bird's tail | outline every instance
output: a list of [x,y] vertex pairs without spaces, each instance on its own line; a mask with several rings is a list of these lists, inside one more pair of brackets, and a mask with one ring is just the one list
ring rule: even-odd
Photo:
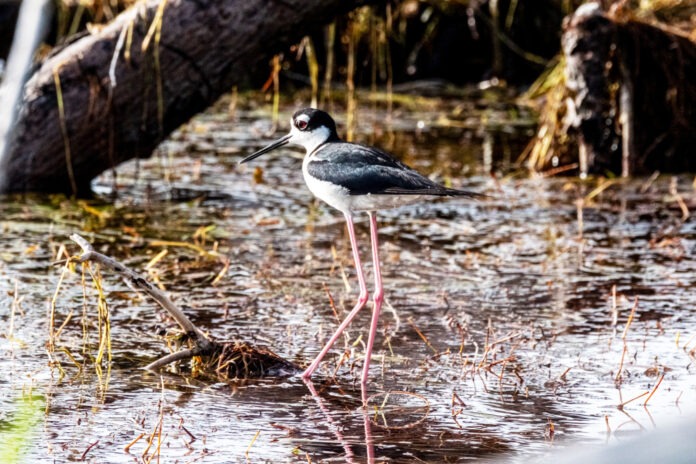
[[445,196],[458,196],[481,200],[491,198],[489,195],[471,191],[463,190],[448,188],[443,188],[444,192],[440,195]]

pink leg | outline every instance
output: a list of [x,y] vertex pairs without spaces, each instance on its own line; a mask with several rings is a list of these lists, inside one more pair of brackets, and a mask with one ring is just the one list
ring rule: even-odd
[[375,288],[373,296],[373,313],[365,355],[365,359],[361,381],[364,386],[367,383],[369,368],[374,341],[378,326],[380,311],[384,296],[381,274],[379,256],[379,247],[376,216],[374,212],[369,212],[372,250],[373,260],[373,268],[375,283]]
[[334,344],[341,334],[367,302],[368,298],[368,294],[364,276],[361,265],[352,217],[348,213],[344,213],[345,217],[350,239],[360,290],[358,301],[352,310],[340,325],[319,354],[305,371],[302,375],[302,379],[309,379],[323,358]]

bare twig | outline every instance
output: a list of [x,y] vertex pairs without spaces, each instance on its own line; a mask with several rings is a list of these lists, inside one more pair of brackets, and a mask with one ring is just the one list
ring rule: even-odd
[[245,453],[245,457],[248,463],[249,459],[249,453],[253,445],[259,436],[261,432],[261,431],[259,428],[254,436],[248,446]]
[[622,379],[623,368],[625,357],[628,351],[627,342],[626,338],[627,338],[628,331],[634,318],[635,314],[638,304],[638,297],[635,297],[633,305],[625,327],[621,337],[623,342],[623,348],[619,366],[615,379],[615,382],[620,383]]
[[82,263],[88,261],[96,262],[114,271],[123,278],[130,287],[141,290],[149,295],[165,310],[169,313],[186,333],[190,337],[194,339],[199,349],[203,351],[209,351],[213,349],[214,343],[197,327],[188,318],[169,298],[166,294],[151,284],[138,274],[112,258],[95,251],[90,243],[82,237],[77,234],[72,234],[70,238],[82,248],[83,252],[80,256],[71,259],[74,261]]
[[633,306],[629,315],[626,325],[622,334],[622,340],[626,341],[626,337],[629,329],[634,318],[636,309],[637,309],[638,303],[638,297],[635,297]]
[[643,405],[645,407],[647,407],[648,403],[659,387],[663,380],[665,376],[665,374],[663,373],[650,393]]
[[677,177],[673,176],[670,181],[669,191],[675,201],[676,201],[682,212],[682,220],[684,221],[689,218],[690,214],[688,207],[682,197],[678,192],[677,187]]
[[619,404],[617,407],[619,410],[623,410],[624,406],[636,400],[641,398],[646,395],[647,395],[651,392],[647,391],[645,392],[640,394],[630,399]]
[[438,354],[438,350],[432,346],[428,339],[419,329],[415,324],[415,323],[411,317],[407,320],[414,330],[425,343],[429,349],[430,348],[435,354]]
[[100,440],[98,440],[93,443],[89,445],[83,453],[80,459],[81,461],[85,461],[86,456],[91,449],[98,445],[99,441]]
[[124,448],[124,452],[129,453],[130,453],[130,448],[146,434],[143,433],[141,433],[127,445]]

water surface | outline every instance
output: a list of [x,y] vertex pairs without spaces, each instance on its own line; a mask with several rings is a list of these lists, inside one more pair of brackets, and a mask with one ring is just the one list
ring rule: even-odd
[[[529,128],[504,106],[486,110],[486,124],[444,122],[439,111],[402,112],[362,110],[358,132],[361,141],[379,144],[438,181],[490,194],[489,200],[447,199],[379,213],[381,254],[387,304],[382,318],[367,392],[359,387],[363,348],[370,316],[368,307],[326,359],[309,387],[296,376],[227,382],[172,369],[159,375],[140,368],[169,351],[164,336],[177,331],[174,322],[145,297],[135,294],[107,271],[102,272],[110,318],[111,359],[95,369],[99,337],[98,298],[88,274],[84,291],[81,272],[66,273],[56,300],[56,328],[69,319],[51,348],[48,313],[63,267],[50,264],[78,251],[67,236],[77,231],[105,252],[160,284],[200,327],[220,339],[239,339],[267,347],[302,366],[312,359],[338,324],[330,300],[341,318],[352,308],[357,286],[342,216],[312,198],[301,181],[301,153],[291,148],[278,150],[249,165],[237,166],[238,159],[271,140],[269,114],[254,110],[205,114],[172,136],[154,158],[126,164],[95,182],[96,199],[84,203],[59,197],[6,198],[0,206],[0,389],[0,435],[23,444],[25,461],[160,462],[462,462],[482,457],[521,461],[573,443],[600,445],[666,425],[696,412],[694,281],[696,277],[694,220],[684,218],[673,186],[687,207],[695,205],[692,179],[687,176],[612,182],[531,176],[513,166],[529,135]],[[365,215],[356,225],[370,284],[369,231]],[[662,383],[644,408],[647,395],[620,408],[620,404],[652,389],[662,377]],[[288,107],[282,115],[280,132],[287,129]],[[627,330],[627,320],[637,300],[635,315]],[[369,399],[369,411],[361,409],[363,395]]]

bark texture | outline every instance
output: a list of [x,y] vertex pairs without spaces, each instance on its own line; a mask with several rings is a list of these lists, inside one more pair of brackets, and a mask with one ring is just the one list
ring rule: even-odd
[[[75,41],[46,60],[26,85],[24,105],[8,153],[0,167],[6,173],[4,191],[35,191],[77,193],[89,192],[90,181],[98,174],[132,157],[147,157],[168,134],[212,103],[241,79],[251,67],[267,66],[269,58],[277,51],[337,16],[368,2],[370,0],[144,0],[99,31]],[[115,53],[115,88],[109,73]],[[121,35],[122,49],[116,49]]]
[[566,63],[567,88],[570,94],[568,113],[571,127],[575,128],[579,137],[581,170],[602,173],[608,170],[626,175],[650,173],[656,170],[677,172],[696,170],[696,158],[693,151],[696,141],[696,65],[696,43],[679,33],[634,20],[618,20],[603,13],[597,5],[587,4],[580,8],[566,22],[562,42]]
[[597,159],[606,153],[609,158],[619,152],[620,135],[615,123],[616,103],[610,90],[617,81],[615,69],[613,65],[616,29],[615,24],[600,12],[598,7],[581,8],[567,20],[562,38],[562,46],[565,57],[566,87],[572,97],[568,102],[572,127],[577,131],[580,154],[580,170],[587,173],[589,166],[598,167]]

